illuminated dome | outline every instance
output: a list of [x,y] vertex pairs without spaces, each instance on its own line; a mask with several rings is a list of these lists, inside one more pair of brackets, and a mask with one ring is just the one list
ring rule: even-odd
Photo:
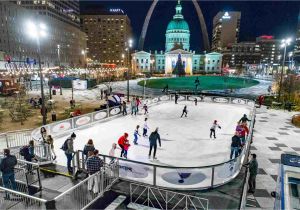
[[181,4],[179,0],[177,5],[176,6],[176,13],[173,17],[173,18],[169,23],[167,27],[166,34],[166,52],[170,51],[171,50],[177,45],[181,45],[183,49],[188,51],[190,46],[189,44],[190,36],[190,32],[188,24],[184,19],[183,15],[182,14],[182,8]]

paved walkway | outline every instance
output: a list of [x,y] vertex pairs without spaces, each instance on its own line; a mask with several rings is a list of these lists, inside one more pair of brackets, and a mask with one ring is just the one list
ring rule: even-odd
[[296,113],[284,111],[274,110],[268,110],[264,107],[257,110],[256,122],[254,132],[253,143],[251,147],[251,152],[257,154],[257,158],[259,166],[259,172],[256,181],[256,191],[254,195],[250,194],[248,195],[247,204],[247,209],[273,209],[274,205],[274,198],[271,197],[270,193],[275,190],[276,186],[277,175],[279,170],[280,157],[282,153],[291,153],[300,155],[300,128],[297,128],[291,124],[291,116]]

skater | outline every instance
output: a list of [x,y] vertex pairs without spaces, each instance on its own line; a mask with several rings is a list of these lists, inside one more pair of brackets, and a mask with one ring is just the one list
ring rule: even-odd
[[141,104],[141,102],[139,98],[137,96],[136,99],[136,110],[137,114],[139,111],[139,107]]
[[108,164],[113,164],[115,161],[116,160],[115,155],[115,150],[117,149],[117,145],[118,144],[114,143],[113,142],[112,147],[109,152],[109,156],[111,156],[112,157],[110,163]]
[[88,156],[88,152],[90,151],[94,152],[95,150],[94,143],[93,145],[93,140],[91,139],[90,138],[85,146],[84,145],[83,153],[85,156],[87,160]]
[[125,142],[126,141],[128,137],[128,133],[124,133],[124,135],[119,138],[118,143],[121,149],[122,149],[121,152],[120,157],[124,157],[123,156],[125,152],[124,148]]
[[123,101],[122,104],[122,112],[123,116],[127,115],[127,105],[125,101]]
[[148,114],[148,107],[145,103],[143,107],[144,111],[144,115]]
[[147,118],[145,118],[144,122],[143,133],[143,137],[146,137],[147,135],[147,131],[149,128],[147,122]]
[[181,119],[185,113],[185,117],[187,117],[187,106],[185,105],[183,110],[182,112]]
[[179,97],[177,93],[175,93],[175,103],[176,105]]
[[154,131],[151,133],[149,138],[150,146],[148,158],[150,159],[152,150],[152,148],[154,148],[153,159],[157,159],[156,155],[157,145],[157,140],[159,141],[159,145],[161,148],[161,141],[160,136],[158,132],[158,128],[156,128],[155,131]]
[[248,121],[250,122],[251,120],[248,119],[246,114],[242,115],[244,116],[239,120],[239,123],[244,123]]
[[125,139],[124,144],[124,158],[127,159],[128,151],[128,150],[131,145],[129,144],[129,140],[127,139]]
[[54,150],[54,141],[51,135],[48,135],[46,140],[48,145],[49,145],[50,149],[49,147],[51,153],[52,159],[55,160],[56,158],[56,154]]
[[231,148],[230,159],[234,159],[238,156],[238,152],[241,147],[241,142],[239,134],[240,133],[236,131],[234,136],[232,138]]
[[213,134],[214,138],[215,140],[216,138],[215,131],[217,127],[220,129],[221,129],[221,127],[217,122],[217,120],[214,120],[213,124],[210,129],[210,137],[211,139]]
[[197,98],[194,99],[195,106],[197,106]]
[[248,136],[249,132],[249,130],[247,126],[247,123],[242,123],[241,126],[240,137],[242,146],[244,146],[246,141],[246,137]]
[[131,115],[134,115],[132,114],[136,115],[137,113],[137,108],[136,110],[137,106],[136,108],[137,104],[136,100],[133,96],[131,103]]
[[134,133],[134,144],[137,145],[138,143],[137,144],[138,136],[140,136],[139,131],[139,127],[141,126],[137,125],[135,130]]

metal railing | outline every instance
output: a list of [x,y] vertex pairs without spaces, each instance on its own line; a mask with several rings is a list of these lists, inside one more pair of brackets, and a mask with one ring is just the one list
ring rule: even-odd
[[[118,180],[118,162],[110,165],[107,165],[98,172],[92,175],[58,196],[54,198],[56,209],[85,209],[102,196],[105,192],[109,190],[112,185]],[[70,201],[72,201],[71,207],[70,205]]]
[[142,185],[134,183],[130,183],[130,199],[131,203],[143,205],[149,207],[169,210],[167,209],[197,210],[203,209],[204,210],[209,210],[209,200],[195,196],[190,195],[171,191],[165,190],[150,186],[146,185]]
[[22,130],[11,131],[4,133],[0,133],[0,148],[13,148],[23,146],[28,144],[30,140],[32,140],[31,136],[33,130],[31,129],[26,129]]

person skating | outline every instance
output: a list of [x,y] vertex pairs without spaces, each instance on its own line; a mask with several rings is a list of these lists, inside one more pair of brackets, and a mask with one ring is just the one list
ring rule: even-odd
[[144,111],[144,115],[148,114],[148,107],[145,103],[143,107]]
[[185,117],[187,117],[187,106],[185,105],[183,110],[182,112],[181,119],[185,113]]
[[216,138],[216,133],[215,135],[216,128],[222,129],[221,128],[221,126],[217,123],[217,119],[216,121],[215,119],[210,129],[210,137],[211,139],[213,134],[214,138],[215,140]]
[[52,159],[55,160],[56,158],[56,154],[54,148],[54,140],[51,135],[48,135],[46,141],[47,141],[47,145],[48,143],[50,147],[50,151],[52,154]]
[[114,163],[116,158],[115,157],[115,152],[117,148],[117,144],[115,142],[114,144],[113,142],[112,147],[109,152],[109,156],[111,156],[112,157],[110,163],[108,164],[113,164]]
[[124,158],[126,158],[127,159],[129,147],[131,146],[128,139],[125,139],[124,144],[124,156],[123,154]]
[[137,145],[138,143],[137,144],[138,136],[140,136],[139,131],[139,127],[141,126],[137,125],[135,130],[134,133],[134,144]]
[[157,140],[159,143],[160,148],[161,146],[161,141],[160,136],[158,132],[158,128],[156,128],[155,131],[152,132],[149,137],[150,147],[148,157],[150,160],[151,156],[152,149],[154,149],[153,155],[153,159],[157,159],[156,155],[157,145]]
[[143,137],[146,137],[147,136],[147,132],[149,128],[148,125],[147,120],[149,119],[145,118],[144,122],[143,131]]
[[231,148],[230,159],[234,159],[238,156],[238,152],[241,147],[241,140],[239,134],[239,133],[240,132],[236,131],[234,136],[232,138]]
[[122,104],[122,112],[123,116],[127,115],[127,106],[125,101],[123,101]]
[[197,98],[194,99],[195,106],[197,106],[197,102],[198,102]]
[[175,103],[176,105],[179,97],[177,93],[175,93]]
[[136,115],[137,113],[137,103],[135,98],[133,97],[131,101],[131,115],[134,115],[132,114]]
[[244,116],[239,120],[239,123],[247,123],[247,121],[252,121],[248,119],[246,114],[242,115]]
[[121,152],[120,157],[124,157],[123,156],[125,152],[124,148],[125,142],[126,141],[128,137],[128,133],[124,133],[124,135],[119,138],[118,143],[121,149]]
[[140,101],[139,97],[136,97],[136,111],[138,114],[139,110],[139,106],[141,105],[141,101]]

